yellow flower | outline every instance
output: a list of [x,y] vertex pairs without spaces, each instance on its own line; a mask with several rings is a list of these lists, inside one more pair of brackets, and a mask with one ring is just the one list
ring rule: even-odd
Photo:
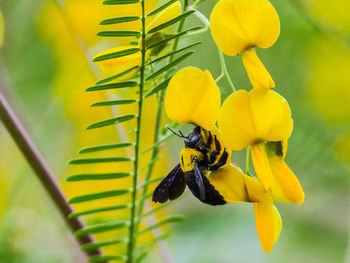
[[213,9],[210,19],[211,31],[214,41],[223,52],[229,56],[234,56],[243,51],[242,60],[252,84],[255,87],[273,88],[275,85],[269,73],[259,59],[254,50],[254,47],[267,48],[273,45],[276,41],[280,32],[280,25],[279,18],[274,8],[268,0],[220,0]]
[[[251,141],[254,142],[254,135],[252,131],[247,140],[244,136],[247,129],[238,133],[226,134],[226,139],[221,132],[215,125],[220,108],[220,92],[209,71],[202,71],[198,68],[188,67],[177,72],[171,80],[169,84],[166,96],[165,105],[168,116],[174,121],[181,123],[190,123],[201,126],[207,130],[211,130],[213,134],[217,135],[218,140],[228,152],[232,144],[231,137],[236,141],[239,142],[241,138],[235,136],[241,136],[245,143],[238,145],[243,148],[247,146]],[[223,197],[224,201],[232,203],[243,202],[250,202],[254,203],[254,207],[257,232],[263,248],[266,252],[270,252],[280,233],[282,224],[281,219],[276,208],[273,204],[273,199],[269,192],[264,188],[260,181],[243,173],[237,166],[231,164],[230,153],[226,164],[210,173],[208,180],[212,187]],[[198,155],[199,151],[189,148],[182,149],[182,160],[181,166],[184,172],[193,170],[192,157]],[[249,101],[246,95],[235,101],[246,108],[240,111],[239,114],[243,120],[251,118],[251,114],[248,109],[249,105],[243,105]],[[268,135],[269,131],[264,125],[260,125],[260,131],[265,137],[271,139]],[[228,126],[235,127],[232,116],[227,119]],[[278,98],[272,98],[266,103],[272,103]],[[255,90],[254,88],[254,92],[260,91],[267,92],[268,90],[263,89]],[[251,129],[254,129],[252,121],[250,121]],[[278,114],[274,117],[281,117]],[[270,122],[273,123],[273,116]]]
[[147,32],[156,27],[168,21],[173,19],[178,16],[181,15],[181,2],[179,1],[177,1],[172,4],[159,13],[150,21],[148,23],[146,26],[146,32]]
[[281,202],[293,202],[301,205],[304,201],[304,193],[301,186],[299,181],[293,172],[285,162],[284,159],[286,154],[287,142],[284,142],[269,142],[265,143],[264,148],[267,155],[269,167],[270,167],[273,177],[272,195],[275,200]]
[[254,50],[255,49],[250,49],[243,52],[242,53],[242,61],[245,68],[248,76],[253,87],[257,88],[260,87],[271,88],[275,87],[275,84],[271,76],[259,58]]
[[223,139],[232,150],[241,150],[248,146],[252,146],[252,159],[255,171],[260,181],[266,190],[270,190],[276,196],[278,201],[287,201],[301,204],[304,199],[304,194],[298,180],[289,168],[284,161],[285,154],[283,154],[282,146],[277,147],[282,141],[286,141],[290,137],[293,127],[293,121],[291,117],[291,112],[287,101],[277,93],[271,90],[259,88],[249,92],[242,90],[232,94],[228,97],[221,108],[218,120],[218,125],[222,132]]
[[[141,16],[142,10],[141,5],[137,3],[136,4],[118,5],[102,5],[100,1],[72,0],[63,0],[65,10],[65,14],[75,29],[77,33],[87,45],[92,46],[96,45],[97,42],[101,40],[101,37],[97,36],[96,33],[102,30],[140,30],[141,26],[141,20],[133,21],[125,23],[108,25],[101,25],[99,24],[102,20],[110,17],[131,16]],[[158,1],[151,0],[145,2],[146,14],[157,7]],[[112,40],[124,45],[129,42],[131,38],[126,37],[118,40],[114,39]]]
[[271,253],[272,247],[277,240],[280,234],[282,227],[282,222],[281,218],[277,209],[273,204],[265,203],[254,203],[255,218],[257,231],[262,247],[266,252]]
[[[129,69],[134,66],[139,66],[141,63],[141,52],[139,52],[129,55],[109,60],[106,60],[98,62],[97,63],[101,70],[104,77],[121,73]],[[181,3],[178,1],[175,2],[161,12],[156,15],[153,19],[149,21],[147,19],[146,32],[147,32],[153,28],[166,22],[180,15],[181,15]],[[126,45],[108,49],[97,54],[94,58],[103,55],[116,52],[125,50],[137,47],[138,46]],[[139,69],[135,69],[130,72],[122,77],[118,78],[118,80],[125,80],[130,78],[136,75]],[[146,54],[146,59],[148,59],[150,54],[150,50]],[[139,46],[141,46],[141,38],[139,41]],[[159,32],[156,32],[155,34],[159,35]]]
[[262,247],[266,252],[270,253],[273,245],[277,240],[281,231],[282,225],[281,218],[276,207],[274,206],[272,197],[265,190],[258,180],[245,174],[237,167],[231,164],[228,164],[211,173],[208,178],[210,182],[220,194],[224,197],[225,201],[232,203],[243,202],[253,202],[255,215],[257,233],[259,237]]
[[205,70],[204,72],[197,68],[193,67],[188,67],[180,70],[175,74],[169,83],[165,99],[165,105],[166,111],[170,119],[182,124],[187,123],[192,123],[202,127],[207,130],[211,130],[213,129],[217,119],[220,107],[221,99],[220,91],[209,71]]
[[211,184],[214,185],[216,190],[224,197],[225,201],[232,203],[243,202],[254,202],[273,203],[272,197],[267,193],[258,180],[243,173],[240,168],[235,165],[231,164],[226,164],[226,165],[217,170],[213,171],[208,178]]
[[259,89],[254,89],[249,92],[244,90],[240,90],[230,95],[222,105],[218,121],[220,129],[222,130],[224,139],[232,149],[237,151],[241,150],[249,145],[254,145],[264,141],[282,141],[290,137],[293,127],[293,121],[291,117],[291,112],[287,101],[277,93],[271,90]]

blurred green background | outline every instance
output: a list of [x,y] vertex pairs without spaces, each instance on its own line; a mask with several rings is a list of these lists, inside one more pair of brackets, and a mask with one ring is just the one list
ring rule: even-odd
[[[323,0],[271,0],[281,19],[281,35],[276,44],[267,50],[258,50],[259,55],[275,80],[276,90],[288,100],[293,113],[294,131],[290,141],[286,160],[301,182],[306,196],[304,205],[277,204],[283,221],[282,232],[270,255],[262,251],[256,232],[252,204],[238,204],[215,207],[206,206],[189,195],[171,205],[168,211],[186,215],[185,222],[173,226],[168,246],[174,263],[215,262],[225,263],[272,262],[350,262],[349,233],[349,189],[350,145],[350,2],[346,0],[327,1]],[[86,60],[77,50],[77,36],[88,48],[90,58],[103,47],[110,44],[99,40],[95,35],[99,19],[111,17],[98,8],[100,0],[63,0],[65,7],[63,14],[53,0],[1,0],[0,5],[4,16],[5,28],[4,46],[0,50],[1,83],[5,83],[8,88],[4,92],[12,103],[56,176],[62,183],[68,196],[82,189],[65,185],[64,181],[68,168],[67,161],[75,156],[79,145],[89,140],[82,127],[81,118],[87,118],[87,104],[83,90],[94,81]],[[62,220],[6,131],[0,123],[0,262],[50,262],[78,262],[80,256]],[[197,53],[183,63],[210,70],[215,78],[221,72],[216,48],[209,32],[183,40],[183,45],[187,41],[201,40],[205,43],[196,48]],[[250,84],[239,57],[225,57],[236,88],[251,89]],[[178,138],[172,138],[166,146],[168,169],[175,165],[183,142]],[[216,1],[207,0],[198,7],[208,17]],[[232,159],[244,168],[244,158],[241,153],[235,153]],[[160,262],[156,250],[145,262]],[[202,23],[192,16],[185,26]],[[223,81],[219,88],[228,96],[228,89]],[[84,23],[75,22],[79,17]],[[63,24],[62,16],[68,17]]]

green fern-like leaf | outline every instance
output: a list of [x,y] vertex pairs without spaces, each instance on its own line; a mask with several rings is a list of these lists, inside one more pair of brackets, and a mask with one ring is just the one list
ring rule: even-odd
[[97,33],[98,36],[107,37],[139,37],[141,33],[142,32],[136,31],[128,31],[124,30],[126,31],[102,31]]
[[140,49],[138,48],[132,48],[128,49],[120,51],[110,53],[96,57],[93,60],[93,62],[96,62],[108,60],[121,57],[127,56],[133,54],[134,54],[140,51]]
[[121,17],[106,19],[101,21],[100,24],[101,25],[107,25],[123,23],[127,22],[136,21],[141,19],[141,17],[137,16],[124,16],[126,17]]
[[138,3],[141,1],[137,0],[107,0],[102,3],[105,5],[120,5],[133,4]]
[[117,210],[130,208],[130,204],[120,204],[122,205],[117,205],[102,207],[86,210],[81,211],[79,212],[75,212],[69,215],[69,218],[72,218],[81,216],[88,215],[105,212],[108,211],[112,211]]
[[122,72],[106,78],[100,80],[96,82],[96,85],[104,84],[119,78],[124,76],[134,70],[138,69],[139,67],[140,66],[136,66],[132,67]]
[[119,190],[114,190],[106,191],[95,193],[77,196],[70,199],[69,202],[70,204],[74,204],[91,201],[99,199],[101,199],[118,196],[130,193],[130,190],[128,189],[117,189]]
[[[90,107],[97,110],[101,107],[110,107],[114,109],[132,104],[137,104],[137,112],[131,112],[120,116],[117,111],[113,111],[114,115],[109,118],[97,121],[87,126],[86,130],[93,130],[97,132],[102,128],[124,129],[124,124],[133,125],[129,135],[131,139],[87,146],[78,152],[82,157],[72,159],[69,164],[81,167],[86,171],[70,175],[67,180],[78,184],[87,181],[92,181],[97,184],[101,181],[109,180],[111,189],[98,192],[87,193],[71,198],[68,203],[77,204],[90,202],[96,205],[100,201],[116,197],[125,196],[127,201],[109,205],[102,205],[72,213],[70,218],[102,215],[112,211],[125,211],[129,215],[125,218],[116,218],[112,221],[101,220],[76,232],[77,236],[110,232],[119,229],[127,229],[127,234],[110,239],[96,241],[82,247],[83,251],[88,251],[114,245],[124,246],[123,253],[112,255],[102,255],[90,257],[91,262],[117,261],[131,263],[139,262],[147,256],[151,247],[160,240],[164,239],[167,235],[162,234],[143,244],[138,244],[137,236],[146,234],[155,230],[160,231],[160,227],[169,224],[182,221],[184,217],[169,215],[162,219],[158,220],[153,216],[171,203],[164,204],[144,211],[144,204],[149,201],[152,194],[150,186],[160,181],[164,177],[153,177],[152,173],[155,163],[160,159],[159,152],[159,147],[173,135],[167,129],[163,130],[160,123],[163,107],[165,90],[177,65],[194,53],[191,49],[201,43],[199,42],[178,48],[179,40],[190,32],[202,28],[198,27],[182,30],[185,19],[191,15],[194,11],[188,11],[153,28],[146,32],[146,17],[151,17],[161,12],[176,1],[171,0],[156,8],[146,15],[145,10],[145,0],[104,0],[103,5],[117,5],[140,4],[142,12],[140,16],[127,16],[108,18],[101,21],[101,25],[122,24],[133,21],[141,21],[142,27],[140,31],[122,30],[103,31],[96,33],[102,37],[113,37],[117,38],[132,37],[130,48],[97,56],[92,61],[97,62],[126,57],[139,52],[141,56],[140,64],[97,81],[95,85],[87,88],[86,92],[105,92],[119,94],[107,100],[94,102]],[[141,130],[141,119],[143,114],[144,100],[152,96],[159,97],[158,111],[153,114],[156,120],[154,142],[145,149],[141,150],[140,145],[141,132],[146,132]],[[121,163],[132,164],[132,170],[119,170],[106,172],[90,171],[89,167],[98,164],[108,165]],[[179,26],[177,32],[172,34],[163,34],[162,30],[176,24]],[[139,157],[147,153],[152,153],[146,165],[141,165]],[[132,183],[129,188],[118,186],[118,182],[127,180]],[[125,80],[125,76],[133,72],[138,74],[131,79]],[[170,51],[164,54],[160,52],[166,47],[171,47]],[[125,156],[114,153],[115,151],[129,153]],[[144,170],[146,174],[143,179],[140,175]],[[153,223],[147,223],[146,217]],[[112,154],[117,156],[106,156]],[[129,95],[124,97],[124,93]],[[150,56],[146,55],[147,51]]]
[[94,250],[98,248],[114,245],[118,244],[122,244],[128,242],[128,240],[124,238],[125,239],[114,239],[98,242],[96,242],[84,245],[83,247],[82,245],[82,250],[85,251],[89,251]]

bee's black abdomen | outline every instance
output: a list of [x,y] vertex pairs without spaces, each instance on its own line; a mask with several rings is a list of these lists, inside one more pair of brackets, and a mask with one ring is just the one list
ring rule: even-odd
[[198,185],[194,175],[193,172],[187,172],[185,175],[186,184],[191,191],[194,196],[202,202],[211,205],[215,206],[218,205],[222,205],[226,204],[226,202],[222,196],[220,194],[209,181],[206,176],[201,174],[205,190],[205,197],[203,198],[200,197],[200,190],[198,187]]

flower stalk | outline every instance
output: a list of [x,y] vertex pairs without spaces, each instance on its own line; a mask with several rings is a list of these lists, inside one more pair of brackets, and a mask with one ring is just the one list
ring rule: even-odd
[[139,148],[141,133],[141,121],[143,102],[143,93],[145,81],[145,74],[146,52],[146,43],[145,45],[146,37],[146,27],[145,4],[145,0],[141,0],[142,17],[141,18],[142,22],[141,45],[141,60],[140,75],[139,94],[138,109],[137,124],[135,144],[134,167],[132,191],[131,210],[130,222],[129,231],[129,241],[127,247],[127,256],[126,263],[134,263],[133,254],[135,246],[135,241],[137,230],[137,216],[136,212],[137,190],[139,170]]
[[250,175],[249,169],[250,155],[250,146],[247,146],[246,151],[246,167],[245,171],[247,175]]
[[[75,232],[85,227],[84,223],[78,217],[68,218],[69,214],[74,212],[73,208],[69,205],[65,196],[48,166],[31,139],[29,135],[10,105],[1,91],[0,92],[0,119],[27,161],[56,206],[63,217],[64,221],[72,232],[74,237],[81,246],[89,243],[93,243],[94,241],[91,235],[79,236],[74,235]],[[88,256],[102,255],[102,252],[98,249],[87,251],[86,252]]]
[[218,51],[220,62],[222,72],[221,73],[217,79],[216,78],[215,82],[219,82],[224,76],[229,84],[229,85],[233,92],[237,92],[236,91],[235,87],[228,72],[225,61],[223,53],[218,46]]

